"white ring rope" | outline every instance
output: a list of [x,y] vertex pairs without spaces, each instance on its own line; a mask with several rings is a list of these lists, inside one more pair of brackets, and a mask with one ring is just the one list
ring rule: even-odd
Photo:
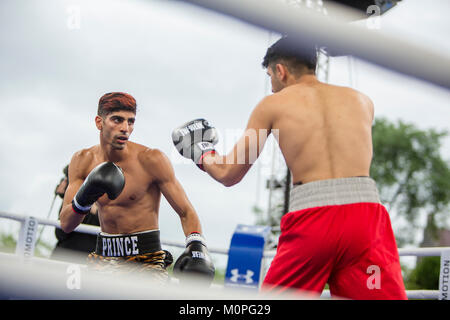
[[[448,89],[450,88],[450,57],[448,53],[442,51],[438,52],[411,42],[392,34],[388,35],[356,25],[351,25],[346,22],[335,19],[331,19],[317,12],[303,8],[293,7],[278,1],[264,0],[183,0],[183,1],[230,16],[254,25],[283,34],[289,34],[298,44],[298,50],[302,51],[302,46],[315,44],[324,45],[329,49],[332,55],[352,55],[398,72],[439,85]],[[336,4],[332,6],[334,14],[341,17],[347,17],[352,11]],[[327,7],[333,5],[327,3]]]
[[[91,225],[84,224],[80,224],[74,231],[88,234],[97,235],[101,231],[100,227]],[[35,217],[36,221],[40,224],[48,226],[52,226],[61,229],[60,223],[58,220],[54,220],[42,218]],[[21,222],[25,221],[26,216],[9,213],[0,211],[0,218],[5,218],[15,220]],[[183,250],[186,246],[185,242],[174,241],[162,239],[161,242],[164,245],[175,247],[183,248]],[[212,253],[228,255],[228,249],[212,247],[208,247],[208,251]]]
[[[434,247],[430,248],[399,248],[398,251],[400,256],[440,256],[443,250],[450,249],[447,247]],[[100,227],[90,225],[80,224],[74,231],[95,235],[97,235],[100,231]],[[21,222],[26,220],[26,216],[4,212],[0,211],[0,218],[5,218],[15,220]],[[36,217],[36,219],[39,224],[61,228],[59,220],[54,220]],[[185,243],[176,241],[166,240],[161,240],[161,243],[165,245],[174,247],[185,248]],[[224,248],[210,247],[209,246],[208,250],[212,253],[228,255],[229,250]],[[263,258],[272,258],[276,255],[276,250],[266,250],[264,253]]]
[[[38,295],[41,291],[42,279],[47,277],[52,279],[53,270],[50,275],[47,270],[66,268],[72,264],[53,260],[33,257],[27,258],[26,261],[35,261],[31,264],[26,262],[27,268],[20,265],[24,258],[16,254],[8,254],[0,252],[0,277],[1,279],[0,292],[6,288],[14,288],[15,291],[10,293],[25,298],[30,298],[51,299],[57,297],[60,299],[75,299],[80,298],[64,289],[49,284],[48,290],[53,290],[46,296]],[[135,294],[131,297],[117,296],[118,293],[111,294],[109,290],[94,290],[95,286],[89,288],[83,294],[83,299],[88,299],[92,298],[97,299],[101,297],[105,299],[160,299],[167,293],[167,299],[183,299],[187,297],[194,299],[189,295],[183,296],[187,291],[182,292],[177,295],[173,295],[173,290],[179,290],[174,287],[168,288],[162,295],[154,296],[149,295],[147,290],[137,285]],[[281,299],[282,297],[269,295],[267,296],[262,296],[258,294],[238,296],[234,296],[234,293],[225,293],[221,290],[217,291],[218,286],[216,284],[215,291],[212,296],[208,293],[206,297],[202,296],[203,293],[198,293],[197,299]],[[441,256],[442,252],[450,249],[449,247],[437,247],[433,248],[400,248],[398,251],[400,256]],[[407,290],[406,292],[409,299],[439,299],[439,291],[435,290]],[[89,225],[81,225],[74,230],[79,232],[96,235],[100,231],[100,227]],[[12,219],[21,222],[25,222],[28,217],[23,215],[19,215],[0,211],[0,218]],[[40,224],[60,228],[60,221],[40,218],[33,218]],[[181,242],[160,240],[163,245],[184,248],[186,243]],[[208,248],[211,253],[228,255],[229,250],[221,248]],[[277,250],[266,250],[263,255],[263,259],[272,259],[275,255]],[[311,299],[311,297],[296,293],[294,296],[287,296],[287,299]],[[94,278],[92,283],[100,283],[105,287],[111,287],[107,280]],[[324,290],[320,298],[331,298],[329,290]],[[34,270],[36,262],[40,266],[45,265],[45,267],[38,270]],[[7,276],[12,272],[15,276]],[[12,261],[16,264],[13,268]],[[84,264],[79,267],[85,268]],[[30,286],[34,289],[29,291]],[[29,278],[32,272],[33,276]]]

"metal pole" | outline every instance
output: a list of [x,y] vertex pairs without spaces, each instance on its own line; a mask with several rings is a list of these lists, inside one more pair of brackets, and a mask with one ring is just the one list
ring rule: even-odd
[[287,168],[286,173],[285,183],[284,200],[284,204],[283,215],[287,213],[288,213],[289,209],[290,194],[291,182],[291,175],[290,170],[291,169]]

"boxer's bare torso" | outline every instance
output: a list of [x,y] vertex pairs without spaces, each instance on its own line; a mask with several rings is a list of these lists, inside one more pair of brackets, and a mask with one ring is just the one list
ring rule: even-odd
[[372,143],[371,132],[373,117],[373,105],[367,97],[352,89],[325,84],[315,81],[309,81],[287,87],[283,90],[273,95],[270,99],[266,116],[271,118],[271,129],[278,139],[280,148],[291,171],[294,183],[336,178],[358,176],[368,176],[372,157]]
[[[152,150],[138,144],[128,142],[127,158],[115,162],[123,171],[125,178],[125,186],[118,198],[114,200],[110,200],[106,194],[96,201],[99,211],[99,218],[102,230],[107,233],[116,234],[126,234],[144,230],[158,229],[158,216],[161,192],[158,186],[155,182],[156,178],[152,171],[151,160],[153,152],[157,156],[158,150]],[[99,145],[79,151],[71,165],[77,167],[74,186],[82,183],[89,173],[99,164],[106,161],[104,158]]]
[[[124,188],[118,197],[111,201],[105,193],[96,202],[98,208],[101,231],[112,234],[126,234],[159,228],[158,220],[161,193],[180,217],[183,230],[186,236],[193,231],[201,232],[201,226],[198,217],[183,188],[175,176],[173,168],[168,158],[159,149],[151,149],[139,144],[127,140],[120,140],[120,137],[128,137],[133,130],[134,114],[127,112],[115,112],[104,120],[97,117],[101,130],[100,144],[77,152],[72,158],[69,168],[69,185],[65,194],[61,216],[61,227],[66,232],[70,232],[83,220],[83,215],[73,212],[71,202],[90,172],[100,163],[111,161],[121,168],[125,178],[125,184]],[[129,118],[129,125],[125,120]]]
[[[281,89],[272,95],[265,97],[254,109],[249,119],[245,134],[237,143],[232,151],[224,159],[217,155],[208,155],[203,160],[205,169],[212,177],[228,186],[238,183],[253,164],[251,160],[252,149],[257,148],[258,156],[269,134],[273,133],[278,142],[287,164],[291,172],[294,183],[305,183],[319,180],[358,176],[368,176],[372,157],[372,141],[371,132],[373,117],[373,105],[368,97],[350,88],[335,86],[319,82],[314,75],[305,75],[297,82]],[[266,129],[267,135],[257,134],[258,140],[248,138],[252,132],[260,132]],[[245,149],[247,162],[240,165],[237,160]],[[220,163],[226,163],[234,165],[224,165]]]

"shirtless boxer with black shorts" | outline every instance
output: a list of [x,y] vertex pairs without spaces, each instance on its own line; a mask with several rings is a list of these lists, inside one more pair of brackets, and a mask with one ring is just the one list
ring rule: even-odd
[[369,176],[372,154],[372,143],[371,130],[374,117],[374,107],[372,101],[365,95],[352,89],[319,82],[315,76],[316,56],[312,47],[309,53],[300,55],[292,50],[289,37],[283,37],[268,49],[263,62],[271,81],[273,94],[266,97],[254,108],[243,136],[228,155],[222,157],[213,149],[218,139],[214,128],[204,119],[193,120],[174,130],[172,138],[177,149],[183,156],[191,159],[213,178],[226,186],[232,186],[241,180],[259,155],[269,134],[275,135],[294,181],[290,199],[290,212],[285,214],[281,221],[281,232],[276,254],[263,283],[263,289],[276,292],[289,288],[321,293],[327,282],[333,296],[355,299],[406,299],[396,243],[388,213],[380,201],[376,184]]
[[77,152],[73,156],[69,166],[69,184],[66,191],[60,216],[61,226],[64,232],[68,233],[72,231],[81,223],[93,204],[97,204],[101,230],[98,236],[96,251],[87,256],[89,264],[103,271],[131,270],[120,266],[127,266],[139,272],[149,270],[159,279],[168,279],[166,268],[172,261],[170,254],[161,248],[158,219],[161,194],[163,194],[180,218],[183,231],[186,237],[186,250],[178,259],[174,266],[174,272],[182,279],[184,274],[194,275],[208,283],[213,279],[215,270],[207,249],[198,215],[189,201],[181,185],[175,176],[173,168],[167,157],[161,151],[128,141],[133,131],[136,113],[136,101],[131,95],[119,92],[107,93],[100,98],[95,122],[100,134],[100,144]]

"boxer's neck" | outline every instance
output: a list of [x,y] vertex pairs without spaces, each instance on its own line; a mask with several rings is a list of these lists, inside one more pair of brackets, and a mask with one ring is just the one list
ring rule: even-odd
[[128,157],[129,153],[129,149],[128,142],[124,147],[123,149],[117,149],[113,147],[109,144],[104,144],[101,140],[100,145],[100,149],[101,157],[102,157],[104,161],[118,162],[122,161]]

